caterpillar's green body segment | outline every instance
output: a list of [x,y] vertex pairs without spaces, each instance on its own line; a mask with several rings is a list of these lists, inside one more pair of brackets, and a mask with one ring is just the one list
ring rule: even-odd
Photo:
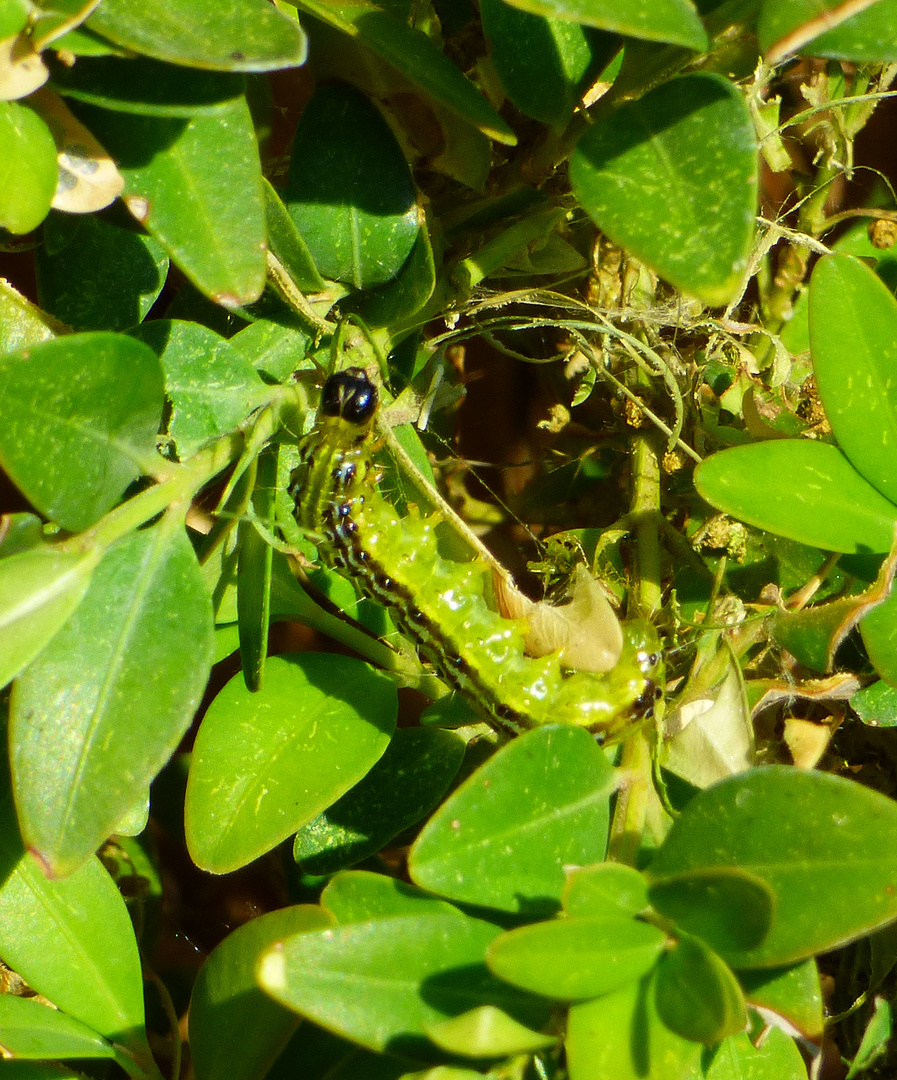
[[610,739],[622,737],[634,725],[652,714],[656,698],[662,694],[663,664],[658,639],[651,624],[633,621],[624,628],[624,648],[616,667],[604,674],[564,671],[556,654],[537,659],[526,656],[521,622],[503,617],[487,602],[489,569],[482,561],[460,562],[445,559],[438,550],[437,531],[442,522],[438,513],[425,518],[412,512],[403,518],[379,492],[380,473],[371,457],[372,423],[377,407],[377,390],[360,369],[348,369],[329,378],[325,384],[317,426],[301,444],[302,461],[290,480],[298,525],[319,537],[319,552],[329,564],[354,578],[366,594],[389,608],[395,622],[447,682],[467,697],[495,727],[516,732],[547,722],[581,725]]

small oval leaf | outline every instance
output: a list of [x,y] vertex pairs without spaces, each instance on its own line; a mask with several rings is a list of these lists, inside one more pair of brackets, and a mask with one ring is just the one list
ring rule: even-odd
[[829,444],[797,439],[770,441],[726,449],[704,460],[695,473],[695,487],[711,505],[750,524],[807,545],[848,553],[880,553],[890,550],[897,521],[897,508],[856,472],[842,452]]
[[723,305],[737,293],[748,262],[757,200],[757,147],[753,124],[740,91],[729,81],[715,75],[697,74],[674,79],[594,124],[579,142],[570,163],[570,176],[577,199],[603,232],[674,285],[711,305]]

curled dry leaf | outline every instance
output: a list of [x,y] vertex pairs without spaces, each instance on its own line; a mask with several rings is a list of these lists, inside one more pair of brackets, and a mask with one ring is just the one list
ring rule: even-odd
[[57,146],[59,171],[59,181],[52,205],[56,209],[71,213],[91,213],[109,205],[123,192],[124,180],[107,152],[86,127],[77,120],[57,93],[50,88],[44,87],[31,96],[30,102],[49,127]]
[[544,602],[534,602],[521,593],[511,581],[499,575],[495,575],[495,589],[500,612],[506,617],[523,620],[526,624],[525,640],[527,655],[541,657],[556,652],[560,653],[563,666],[570,669],[599,673],[610,671],[618,662],[623,646],[623,636],[620,623],[602,588],[583,565],[578,565],[574,572],[570,602],[559,606]]

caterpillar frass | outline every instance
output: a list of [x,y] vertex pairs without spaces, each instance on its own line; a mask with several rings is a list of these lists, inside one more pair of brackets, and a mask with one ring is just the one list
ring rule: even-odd
[[437,536],[442,519],[438,512],[425,517],[413,512],[403,517],[379,492],[380,472],[371,455],[373,421],[378,407],[378,391],[361,368],[349,368],[326,379],[316,426],[300,445],[300,464],[291,475],[290,492],[298,525],[317,538],[319,554],[328,564],[354,579],[366,595],[387,607],[397,627],[414,642],[420,654],[495,727],[514,733],[545,723],[568,723],[583,726],[610,740],[623,738],[634,725],[650,716],[662,692],[663,663],[657,635],[651,625],[637,620],[624,626],[624,648],[617,664],[604,674],[563,670],[557,654],[535,659],[524,653],[524,632],[520,621],[503,617],[488,603],[490,568],[480,559],[462,563],[446,559],[439,551]]

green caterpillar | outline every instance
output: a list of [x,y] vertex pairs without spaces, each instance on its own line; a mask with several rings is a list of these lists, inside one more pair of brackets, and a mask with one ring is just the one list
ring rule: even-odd
[[436,534],[442,520],[438,512],[424,518],[414,512],[402,518],[378,490],[381,473],[371,457],[372,427],[379,401],[376,388],[361,368],[349,368],[326,379],[317,425],[300,446],[300,464],[291,476],[290,492],[299,526],[319,537],[319,553],[331,566],[352,577],[369,597],[388,607],[398,628],[409,637],[446,682],[465,696],[496,727],[514,733],[545,723],[575,723],[611,739],[623,737],[633,725],[652,715],[655,702],[662,694],[663,664],[657,636],[650,624],[639,621],[626,624],[623,651],[616,666],[607,673],[565,672],[556,654],[537,659],[525,655],[521,621],[504,618],[487,603],[489,569],[481,559],[460,563],[441,556]]

